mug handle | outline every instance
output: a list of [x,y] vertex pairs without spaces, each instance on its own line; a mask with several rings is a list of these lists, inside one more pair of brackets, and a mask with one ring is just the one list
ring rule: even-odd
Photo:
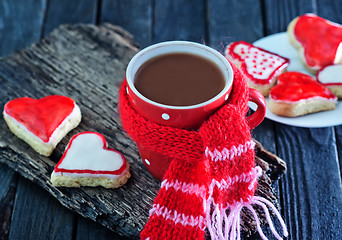
[[254,89],[250,88],[249,89],[249,101],[253,102],[257,105],[257,109],[256,110],[254,113],[247,117],[247,122],[250,128],[250,129],[254,129],[256,127],[262,122],[265,117],[266,111],[266,102],[264,96],[258,91]]

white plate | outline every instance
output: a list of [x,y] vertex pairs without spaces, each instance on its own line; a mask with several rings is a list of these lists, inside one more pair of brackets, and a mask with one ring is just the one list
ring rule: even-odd
[[[274,114],[267,108],[266,113],[266,118],[273,120],[277,122],[289,125],[303,127],[325,127],[334,126],[342,124],[342,103],[340,100],[336,106],[335,110],[321,112],[310,114],[304,116],[292,118],[278,116]],[[278,54],[285,57],[290,59],[290,64],[287,71],[297,71],[314,76],[305,69],[300,60],[298,54],[297,50],[289,43],[287,34],[288,33],[284,32],[271,35],[264,38],[260,39],[253,43],[256,46]],[[249,107],[255,109],[255,105],[253,104]],[[268,102],[268,99],[265,100]]]

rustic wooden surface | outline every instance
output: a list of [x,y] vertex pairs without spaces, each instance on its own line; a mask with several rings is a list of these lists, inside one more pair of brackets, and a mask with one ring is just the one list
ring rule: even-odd
[[[19,140],[12,136],[2,118],[0,122],[2,134],[0,138],[0,143],[1,160],[30,180],[37,183],[46,189],[64,205],[87,217],[109,226],[113,230],[127,236],[135,236],[147,220],[149,206],[155,196],[159,183],[150,176],[143,168],[143,164],[134,164],[133,160],[139,159],[135,146],[122,131],[117,110],[118,94],[118,89],[124,77],[125,69],[128,62],[137,51],[129,35],[124,32],[109,25],[101,27],[86,25],[73,26],[65,25],[52,33],[40,43],[26,50],[17,53],[0,61],[0,76],[2,84],[1,96],[1,105],[13,98],[21,96],[28,96],[36,98],[54,94],[66,95],[74,99],[80,106],[83,117],[80,126],[69,134],[57,148],[50,158],[40,156]],[[61,156],[70,136],[78,132],[87,130],[99,132],[104,135],[112,147],[124,153],[131,165],[132,178],[124,187],[114,190],[103,191],[103,189],[95,188],[58,189],[52,186],[49,180],[53,167]],[[20,89],[15,87],[20,80]]]
[[[61,203],[68,208],[107,227],[113,231],[127,237],[134,238],[138,236],[148,218],[148,212],[160,186],[160,182],[152,178],[145,169],[139,158],[135,145],[122,130],[117,107],[119,87],[123,80],[126,66],[131,57],[138,51],[130,35],[119,28],[108,24],[99,26],[84,25],[64,25],[58,28],[37,44],[27,49],[0,60],[0,78],[2,83],[0,93],[2,106],[11,99],[23,96],[38,98],[48,95],[56,94],[68,96],[74,99],[80,107],[82,114],[81,124],[66,137],[49,158],[39,155],[10,132],[2,118],[0,122],[0,131],[4,134],[0,135],[0,160],[26,178],[36,183],[46,190]],[[56,163],[61,157],[70,136],[82,131],[97,131],[104,135],[112,147],[122,152],[130,163],[132,176],[126,185],[118,189],[108,190],[101,188],[55,188],[50,181],[50,175]],[[286,164],[280,159],[266,151],[258,143],[257,152],[257,163],[275,179],[281,176],[286,170]],[[276,202],[276,196],[271,186],[271,179],[265,174],[260,180],[258,194],[265,197],[271,201]],[[243,229],[246,235],[251,235],[255,229],[251,215],[247,215],[243,218],[246,223]],[[65,222],[72,221],[69,217],[65,217],[61,211],[54,215],[57,223],[61,222],[60,218],[67,218]],[[17,192],[28,191],[24,188],[18,188]],[[21,86],[18,90],[15,86],[19,81]],[[53,213],[47,212],[44,217],[49,217]],[[15,214],[22,215],[19,209]]]
[[[236,40],[254,41],[271,34],[285,31],[290,20],[303,13],[311,12],[341,24],[342,20],[340,0],[223,0],[195,0],[185,1],[165,0],[161,1],[143,0],[95,0],[91,1],[47,0],[2,0],[0,4],[0,55],[5,56],[30,45],[40,39],[60,24],[83,22],[97,24],[107,21],[123,27],[133,34],[142,48],[158,41],[181,39],[205,43],[221,51],[221,44]],[[342,233],[342,226],[339,221],[342,217],[342,199],[341,176],[342,152],[342,126],[314,129],[287,126],[266,119],[263,123],[254,130],[254,138],[258,140],[270,151],[277,154],[287,162],[288,173],[275,185],[283,215],[290,231],[289,239],[339,239]],[[0,239],[122,239],[121,237],[93,222],[67,211],[48,193],[30,181],[24,179],[5,165],[0,163]],[[52,208],[55,214],[46,219],[45,210]],[[68,224],[68,230],[56,222],[63,218]]]

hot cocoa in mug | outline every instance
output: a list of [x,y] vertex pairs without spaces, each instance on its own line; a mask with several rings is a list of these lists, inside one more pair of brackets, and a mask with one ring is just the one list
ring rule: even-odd
[[151,100],[161,104],[176,106],[187,106],[199,104],[207,101],[219,94],[225,88],[225,80],[222,71],[218,68],[214,62],[198,55],[183,53],[169,53],[153,58],[146,62],[140,67],[135,75],[134,82],[135,87],[142,95]]
[[[142,50],[135,55],[129,63],[126,71],[127,89],[128,98],[134,109],[141,115],[147,119],[156,123],[167,126],[196,130],[205,120],[228,101],[233,84],[234,75],[232,67],[226,58],[219,52],[205,45],[186,41],[171,41],[153,45]],[[159,153],[151,151],[138,144],[138,148],[144,164],[151,174],[161,180],[170,163],[171,159]],[[254,89],[250,89],[249,96],[249,100],[257,104],[258,108],[251,116],[247,117],[247,122],[252,129],[259,124],[263,119],[265,115],[265,101],[263,96]]]

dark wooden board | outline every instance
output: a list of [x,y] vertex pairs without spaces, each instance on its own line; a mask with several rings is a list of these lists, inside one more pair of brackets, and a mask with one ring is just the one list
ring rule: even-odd
[[1,185],[0,192],[0,239],[7,239],[9,234],[11,223],[11,218],[16,188],[16,183],[17,175],[14,171],[3,164],[0,164],[0,181]]
[[138,42],[140,47],[146,47],[152,43],[153,19],[153,11],[154,9],[152,3],[156,1],[150,0],[114,0],[116,1],[108,0],[102,0],[101,13],[100,18],[100,22],[109,22],[116,25],[123,26],[124,28],[135,36],[135,40]]
[[[11,224],[17,227],[10,230],[9,239],[71,239],[73,232],[73,218],[72,213],[65,208],[61,207],[58,201],[49,195],[47,196],[41,193],[41,188],[27,180],[20,177],[17,189],[15,201],[16,203],[13,210]],[[51,229],[52,226],[55,230]]]
[[[98,23],[99,19],[101,15],[101,5],[102,1],[98,0],[71,1],[67,0],[49,0],[47,6],[45,21],[43,25],[44,35],[48,34],[50,32],[61,24],[70,23]],[[87,239],[85,238],[94,239],[114,239],[123,238],[122,236],[118,237],[119,236],[110,231],[102,228],[97,224],[93,223],[91,224],[82,217],[75,215],[75,222],[77,222],[77,226],[75,223],[73,231],[77,231],[76,234],[77,239]]]
[[282,1],[264,0],[265,24],[265,35],[286,31],[288,25],[291,20],[300,15],[306,13],[317,13],[317,6],[315,1],[307,0],[300,0]]
[[[286,221],[289,225],[290,239],[338,239],[342,230],[341,220],[342,218],[341,180],[339,172],[339,165],[337,159],[334,142],[334,132],[333,128],[323,128],[311,129],[291,127],[280,125],[276,128],[277,134],[278,154],[285,159],[288,165],[288,171],[282,182],[282,192],[285,203],[284,213]],[[302,147],[304,142],[311,147]]]
[[337,151],[339,162],[341,178],[342,180],[342,173],[341,169],[342,163],[342,126],[337,126],[336,128],[335,126],[336,139]]
[[[338,23],[342,25],[342,16],[340,12],[342,6],[342,2],[339,0],[322,0],[318,3],[322,6],[324,5],[324,7],[319,7],[317,10],[318,14],[322,17]],[[335,136],[337,155],[339,160],[340,176],[342,180],[342,173],[341,169],[342,165],[342,126],[340,125],[335,127]]]
[[[80,106],[83,117],[80,126],[67,135],[57,147],[53,154],[48,158],[39,155],[10,132],[1,117],[0,121],[0,155],[0,160],[25,177],[41,186],[66,207],[86,217],[91,219],[120,234],[132,238],[136,238],[148,219],[148,212],[159,188],[160,182],[151,177],[140,162],[138,153],[135,145],[123,131],[121,127],[117,106],[119,88],[123,79],[127,63],[138,50],[129,34],[120,28],[107,24],[100,26],[78,24],[80,25],[63,25],[34,46],[19,52],[10,57],[0,60],[0,97],[1,105],[13,98],[27,96],[38,98],[52,94],[62,94],[73,98]],[[130,164],[132,177],[127,184],[118,189],[106,190],[102,188],[55,188],[51,183],[49,178],[54,166],[60,158],[68,141],[73,134],[86,130],[100,132],[105,136],[111,147],[123,152]],[[257,162],[266,171],[282,174],[286,168],[283,162],[275,156],[267,154],[259,146]],[[265,196],[271,201],[276,202],[276,197],[271,187],[271,179],[265,174],[259,183],[258,194]],[[20,211],[26,211],[21,208],[14,208],[13,213],[14,224],[19,224]],[[66,219],[70,222],[75,222],[72,217],[64,214],[62,210],[58,210],[59,214],[56,219]],[[42,209],[55,208],[55,201],[47,199],[41,203],[47,205]],[[18,196],[24,196],[27,184],[21,183],[18,187]],[[31,200],[28,205],[33,207],[39,205],[40,201]],[[11,232],[10,236],[21,237],[19,233]],[[56,220],[52,217],[49,226],[53,225]],[[253,230],[248,225],[245,230],[247,232]],[[21,197],[19,201],[25,201],[25,197]],[[37,213],[41,216],[46,215]]]
[[[10,99],[21,96],[27,96],[39,98],[51,94],[60,94],[67,95],[73,98],[79,103],[83,116],[81,125],[64,139],[50,158],[46,158],[38,155],[18,139],[12,137],[2,118],[1,121],[1,132],[6,134],[1,135],[1,161],[4,161],[14,169],[45,188],[62,203],[68,206],[72,205],[73,209],[83,215],[99,222],[124,235],[136,235],[147,220],[148,211],[159,184],[143,168],[142,164],[134,164],[133,160],[139,159],[138,154],[132,142],[124,134],[118,121],[113,119],[119,119],[116,107],[117,91],[123,78],[127,62],[138,51],[130,41],[130,36],[118,29],[99,28],[94,26],[80,25],[77,30],[70,26],[64,26],[34,47],[3,60],[0,65],[0,73],[2,89],[1,106]],[[66,144],[71,135],[83,130],[98,131],[105,135],[111,147],[123,152],[132,166],[132,177],[127,185],[119,189],[105,191],[99,188],[65,189],[57,189],[52,186],[49,180],[53,167],[61,156]],[[88,200],[95,196],[99,202],[88,204]],[[26,161],[27,165],[18,166],[18,161]],[[132,199],[138,199],[133,207],[131,203]],[[13,138],[5,144],[4,139]],[[15,86],[19,83],[21,86],[20,90]],[[144,195],[144,199],[140,199],[140,194]],[[124,214],[131,213],[127,218]],[[70,199],[76,200],[70,204]],[[97,105],[102,102],[102,106]]]
[[19,0],[15,1],[0,1],[0,47],[0,55],[2,56],[7,55],[11,53],[16,50],[19,50],[30,45],[35,42],[40,38],[41,34],[41,27],[44,19],[44,15],[46,7],[46,0]]
[[340,13],[342,6],[342,2],[339,0],[320,0],[318,3],[317,10],[317,14],[322,17],[334,22],[342,23],[342,17]]
[[[229,1],[223,0],[209,0],[207,9],[208,13],[208,24],[210,45],[218,50],[222,49],[221,42],[225,45],[230,42],[242,40],[249,42],[252,42],[262,37],[263,37],[263,30],[262,11],[260,1],[250,0]],[[254,11],[249,11],[250,7]]]
[[[19,1],[0,1],[0,56],[8,55],[15,51],[19,50],[39,40],[41,33],[41,29],[44,19],[44,15],[46,8],[46,0],[28,1],[17,0]],[[17,183],[18,178],[16,173],[3,164],[0,164],[0,239],[8,239],[10,231],[11,223],[13,221],[12,216],[13,207],[15,202]]]
[[61,23],[65,24],[82,23],[91,23],[95,24],[96,22],[98,7],[98,0],[84,0],[80,1],[60,0],[47,0],[47,7],[45,17],[45,21],[43,25],[43,34],[44,36],[51,32],[54,29],[58,27]]
[[87,219],[83,217],[79,217],[78,220],[77,225],[76,240],[82,240],[86,239],[93,240],[128,240],[132,238],[124,237],[122,236],[114,233],[108,229],[91,220]]
[[166,1],[155,1],[154,9],[155,9],[153,17],[154,17],[153,34],[152,42],[154,43],[163,41],[174,40],[185,40],[192,41],[196,42],[207,41],[206,30],[206,18],[205,1],[201,0],[193,1],[188,1],[186,5],[183,0],[168,0]]
[[[4,228],[9,228],[1,234],[4,238],[15,239],[22,238],[31,239],[35,239],[39,236],[40,239],[47,239],[43,236],[51,236],[61,238],[67,238],[69,234],[59,235],[52,229],[44,226],[51,226],[60,227],[54,223],[54,217],[46,218],[46,211],[50,210],[50,205],[54,206],[54,211],[58,212],[59,216],[64,218],[64,222],[72,222],[77,215],[74,216],[64,209],[60,204],[56,204],[56,199],[45,196],[49,193],[45,191],[37,191],[34,185],[30,184],[25,184],[20,178],[17,184],[17,188],[23,191],[9,191],[4,198],[2,207],[7,210],[7,219],[0,220],[0,225]],[[28,1],[16,4],[17,10],[31,12],[31,18],[21,19],[11,18],[19,23],[17,27],[25,23],[36,28],[31,30],[35,34],[31,34],[32,37],[21,37],[17,39],[21,42],[16,44],[21,48],[39,40],[40,35],[44,35],[56,27],[62,22],[70,23],[79,22],[90,22],[95,23],[96,15],[97,1],[92,0],[88,1],[58,1],[50,0],[45,2],[44,8],[41,8],[42,15],[39,15],[39,9],[32,9],[38,2],[37,0],[34,6]],[[5,38],[6,42],[10,43],[15,39],[11,33],[7,36],[12,37],[12,39]],[[44,219],[44,221],[32,221],[31,214],[37,219]],[[8,237],[10,223],[14,224],[11,226],[18,226],[18,228],[14,227],[11,228],[11,233]],[[36,198],[44,200],[44,204],[38,204]],[[35,227],[40,231],[26,231],[23,229],[34,229]],[[12,210],[14,201],[14,197],[16,198],[13,215]],[[41,18],[37,23],[35,15]],[[16,186],[16,182],[11,182],[11,186]],[[31,39],[35,35],[37,39]],[[42,206],[48,208],[42,210]],[[24,199],[25,205],[21,204]],[[30,4],[25,8],[25,4]],[[12,50],[8,47],[7,51]],[[17,14],[22,15],[19,11]],[[12,196],[11,200],[8,196]],[[19,212],[22,214],[14,214]],[[20,33],[20,30],[15,33]],[[27,28],[23,30],[30,30]],[[31,206],[29,209],[27,206]]]
[[[337,131],[335,137],[334,127],[311,129],[287,126],[279,123],[274,123],[274,142],[276,146],[276,153],[284,159],[285,159],[288,166],[288,173],[279,182],[279,190],[282,207],[285,220],[288,224],[290,234],[289,239],[338,239],[338,236],[342,229],[340,222],[342,218],[342,199],[341,182],[338,159],[337,153],[335,149],[336,137],[339,139],[339,132]],[[265,35],[286,31],[287,26],[292,19],[299,15],[309,12],[320,14],[320,9],[323,9],[324,1],[312,1],[308,0],[292,1],[280,1],[264,0],[265,18]],[[338,14],[331,12],[331,16],[337,16]],[[341,145],[339,141],[337,139],[337,146]],[[328,8],[324,7],[325,11],[333,8]],[[322,17],[329,18],[328,14]],[[341,127],[336,127],[337,130]]]

